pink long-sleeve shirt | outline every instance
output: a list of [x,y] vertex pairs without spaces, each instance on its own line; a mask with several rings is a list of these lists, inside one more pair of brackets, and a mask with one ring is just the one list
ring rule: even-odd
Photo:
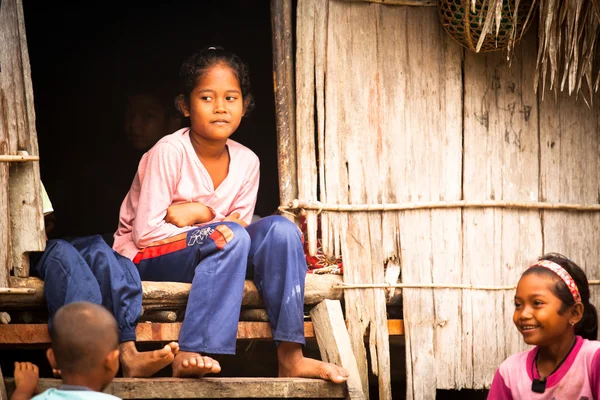
[[510,357],[501,364],[494,377],[488,396],[488,400],[516,400],[520,399],[535,400],[600,400],[600,342],[587,340],[577,336],[577,340],[573,349],[560,367],[547,378],[546,389],[544,393],[535,393],[531,389],[533,379],[541,378],[533,364],[538,350],[537,347],[531,350],[515,354]]
[[178,227],[164,221],[169,205],[190,202],[200,202],[211,208],[216,217],[207,223],[220,222],[227,216],[235,212],[240,212],[240,218],[250,224],[254,212],[259,184],[259,159],[250,149],[232,140],[227,141],[230,158],[229,173],[215,191],[211,177],[199,159],[190,141],[189,128],[184,128],[164,137],[142,157],[135,177],[131,187],[121,206],[118,229],[114,236],[114,250],[132,260],[139,251],[156,241],[163,240],[194,228],[197,226]]

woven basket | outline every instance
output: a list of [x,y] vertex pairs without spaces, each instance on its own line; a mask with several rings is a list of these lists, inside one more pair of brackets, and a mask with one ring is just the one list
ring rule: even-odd
[[[442,24],[445,30],[459,43],[468,49],[475,51],[487,16],[487,6],[482,8],[482,0],[476,0],[475,12],[471,10],[471,0],[438,0],[438,13]],[[493,23],[492,28],[487,34],[480,51],[493,51],[505,49],[509,43],[509,37],[513,23],[514,0],[500,0],[503,2],[502,7],[502,17],[499,31],[497,36],[495,35],[496,29],[495,22]],[[523,26],[532,5],[532,0],[521,0],[517,17],[517,29],[516,42],[521,37],[525,30]]]

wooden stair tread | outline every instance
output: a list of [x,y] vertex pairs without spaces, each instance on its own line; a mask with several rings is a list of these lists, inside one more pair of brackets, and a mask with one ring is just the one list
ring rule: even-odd
[[[175,282],[162,282],[142,281],[143,299],[143,307],[146,311],[151,310],[165,310],[182,309],[186,307],[191,284]],[[33,277],[26,278],[10,277],[10,288],[35,290],[32,294],[22,294],[0,293],[0,307],[1,311],[18,310],[29,310],[37,308],[45,308],[44,289],[44,284],[41,279]],[[324,275],[307,274],[305,281],[305,305],[316,305],[325,299],[336,300],[343,300],[344,289],[334,288],[343,282],[343,277],[339,275],[324,274]],[[251,280],[246,280],[244,286],[242,305],[252,307],[262,307],[263,303],[260,294]],[[399,288],[395,295],[387,300],[387,304],[396,306],[401,304],[401,292]]]
[[[48,333],[47,324],[8,324],[6,325],[0,325],[0,344],[5,345],[13,345],[50,344],[50,337]],[[178,339],[181,323],[139,323],[136,329],[137,339],[138,342],[158,342],[177,341]],[[239,339],[272,339],[272,332],[269,322],[239,322],[237,337]],[[403,320],[388,320],[388,330],[390,336],[402,336],[404,333]],[[305,333],[305,337],[310,338],[316,337],[315,335],[312,322],[304,322]]]
[[[159,378],[115,378],[107,388],[105,392],[124,399],[154,399],[177,398],[345,398],[346,385],[338,385],[318,379],[288,378],[212,378],[199,379]],[[62,380],[56,379],[42,378],[38,384],[41,391],[60,386]],[[14,379],[8,378],[4,380],[9,398],[14,390]]]

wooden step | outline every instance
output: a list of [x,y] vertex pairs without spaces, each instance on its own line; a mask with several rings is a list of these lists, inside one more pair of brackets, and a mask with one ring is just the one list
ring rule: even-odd
[[[51,341],[48,331],[47,324],[9,324],[5,325],[0,325],[0,344],[5,345],[27,345],[38,344],[49,345]],[[178,339],[181,323],[139,323],[136,329],[137,342],[160,342],[177,341]],[[257,340],[266,339],[272,339],[272,331],[269,322],[239,322],[238,328],[237,338]],[[388,330],[390,336],[402,336],[404,333],[403,320],[388,320]],[[304,322],[305,337],[310,338],[315,337],[315,333],[311,322]]]
[[[318,379],[286,378],[214,378],[192,379],[164,378],[115,378],[111,384],[106,388],[105,392],[124,399],[213,398],[344,398],[346,394],[346,385],[338,385]],[[41,378],[39,384],[40,391],[44,391],[50,388],[60,386],[62,380]],[[14,379],[8,378],[4,380],[9,398],[14,390]]]
[[[160,282],[142,281],[143,293],[143,307],[144,311],[157,310],[178,310],[186,307],[191,284],[174,282]],[[15,289],[28,289],[31,294],[0,293],[0,311],[19,310],[29,310],[45,308],[44,289],[44,284],[41,279],[32,277],[24,278],[10,277],[10,288]],[[343,290],[335,287],[344,282],[341,275],[323,275],[307,274],[305,281],[305,305],[315,305],[326,299],[343,300]],[[251,280],[245,280],[242,305],[252,307],[264,307],[260,294]],[[399,288],[393,296],[387,299],[387,305],[401,306],[401,292]]]

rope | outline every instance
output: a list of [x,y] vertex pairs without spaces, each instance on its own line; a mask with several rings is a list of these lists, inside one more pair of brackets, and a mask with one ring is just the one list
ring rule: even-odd
[[[342,283],[331,287],[334,289],[357,289],[380,288],[384,289],[397,288],[434,289],[434,288],[443,289],[466,289],[473,290],[494,291],[515,290],[517,285],[507,286],[482,286],[462,284],[412,284],[408,283],[388,284],[350,284]],[[588,285],[600,285],[600,280],[589,280]]]
[[514,209],[547,210],[582,211],[595,212],[600,211],[600,204],[576,204],[564,203],[530,202],[490,201],[466,201],[434,202],[410,203],[370,204],[329,204],[316,201],[302,201],[297,199],[285,206],[280,206],[279,211],[299,210],[309,210],[341,212],[389,211],[403,211],[416,210],[439,209],[468,208],[499,208]]

